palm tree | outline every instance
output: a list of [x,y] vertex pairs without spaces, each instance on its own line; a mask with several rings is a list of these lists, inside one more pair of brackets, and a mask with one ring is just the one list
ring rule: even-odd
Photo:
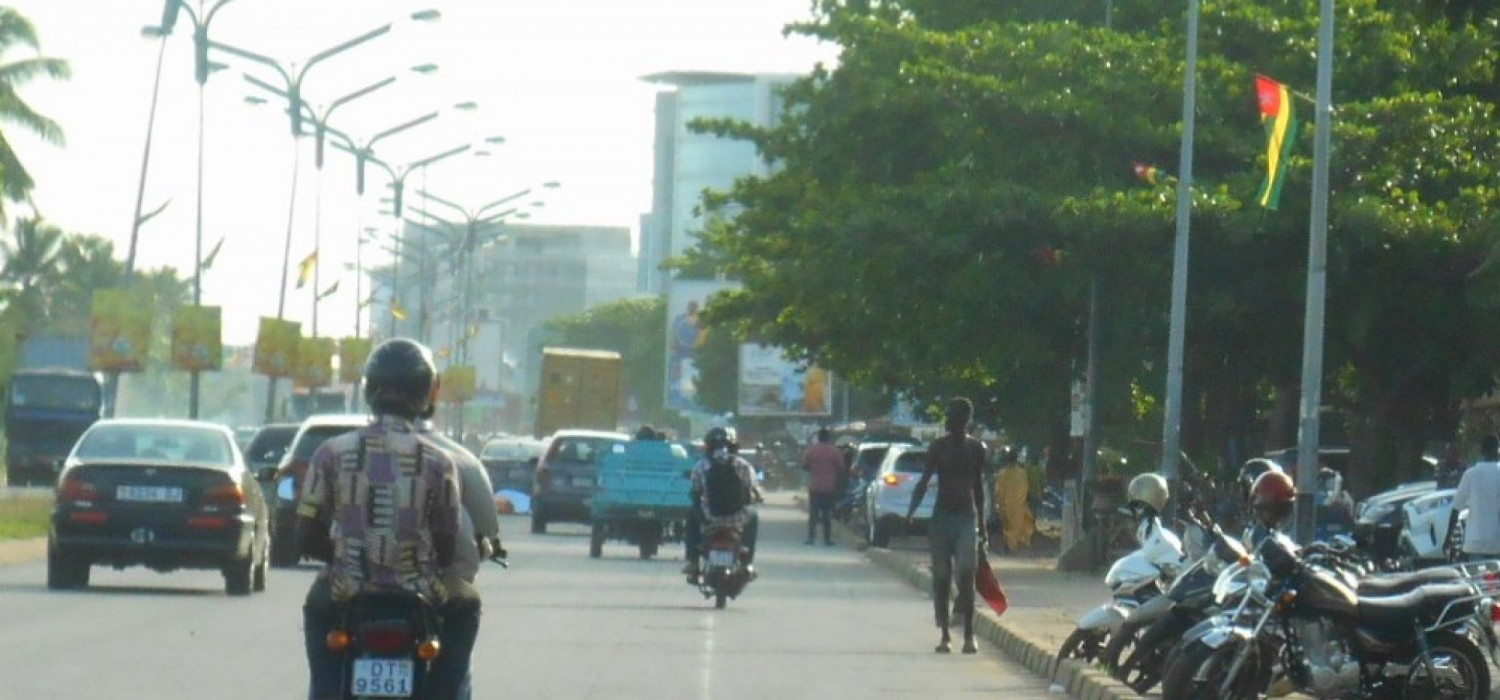
[[59,275],[55,290],[51,296],[50,314],[52,318],[49,331],[64,334],[86,334],[90,327],[90,311],[95,290],[122,287],[125,279],[124,264],[114,257],[114,243],[97,235],[73,234],[65,238],[58,253]]
[[[62,130],[54,121],[34,111],[21,97],[18,91],[21,86],[40,76],[58,80],[70,77],[70,67],[65,60],[35,56],[12,58],[18,46],[39,53],[38,38],[31,22],[12,8],[0,6],[0,124],[19,126],[51,143],[62,145],[63,139]],[[5,219],[4,201],[21,202],[27,201],[35,183],[15,152],[4,130],[0,130],[0,221]]]
[[36,218],[22,218],[11,229],[11,240],[0,240],[0,255],[5,259],[0,268],[0,279],[12,293],[11,305],[19,307],[19,317],[26,326],[18,331],[28,332],[39,327],[46,317],[49,292],[59,278],[60,269],[59,258],[63,235],[61,230]]

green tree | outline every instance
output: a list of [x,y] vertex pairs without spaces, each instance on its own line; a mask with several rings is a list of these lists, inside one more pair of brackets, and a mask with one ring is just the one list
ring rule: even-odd
[[[12,8],[0,7],[0,124],[11,125],[24,129],[51,143],[60,144],[64,141],[62,130],[54,121],[34,111],[19,92],[26,84],[39,77],[61,80],[70,77],[70,69],[66,61],[36,55],[39,51],[38,36],[30,21]],[[21,161],[4,129],[0,129],[0,196],[12,202],[27,201],[36,183]],[[6,214],[0,203],[0,219]],[[18,53],[28,54],[17,58]]]
[[24,333],[42,330],[51,310],[50,292],[57,283],[61,272],[60,256],[64,235],[60,229],[37,218],[22,218],[11,227],[9,240],[0,241],[0,255],[5,258],[0,270],[0,275],[11,292],[11,304],[17,308],[19,325],[14,331]]
[[83,335],[89,332],[92,301],[95,290],[121,287],[125,281],[124,263],[116,257],[112,241],[93,235],[72,234],[65,237],[58,252],[58,277],[52,301],[51,321],[48,328],[49,332],[66,335]]
[[[1133,160],[1171,168],[1177,161],[1184,30],[1181,7],[1119,1],[1112,29],[1105,29],[1097,2],[937,3],[819,3],[816,19],[795,28],[843,47],[837,69],[821,68],[786,91],[782,122],[765,130],[730,121],[701,122],[695,128],[753,142],[775,169],[706,198],[707,210],[738,215],[702,232],[704,247],[682,266],[712,264],[745,285],[706,310],[707,322],[793,349],[865,385],[905,390],[925,399],[960,391],[975,396],[986,416],[1029,442],[1065,437],[1068,385],[1081,374],[1089,288],[1099,285],[1106,352],[1098,407],[1108,439],[1122,443],[1159,435],[1175,198],[1171,186],[1147,186],[1130,173]],[[1473,335],[1496,322],[1492,272],[1474,274],[1495,241],[1494,135],[1483,127],[1493,112],[1497,27],[1491,22],[1449,22],[1452,6],[1349,0],[1341,5],[1335,135],[1325,398],[1355,420],[1355,476],[1371,486],[1433,436],[1453,429],[1457,400],[1489,390],[1496,369],[1491,338]],[[1310,127],[1298,145],[1279,213],[1253,206],[1264,142],[1256,117],[1253,75],[1264,72],[1301,91],[1314,83],[1316,5],[1228,0],[1206,8],[1200,60],[1183,442],[1196,454],[1220,452],[1232,441],[1253,448],[1275,435],[1277,407],[1297,406],[1310,180]],[[1371,442],[1376,435],[1401,438],[1390,450]]]

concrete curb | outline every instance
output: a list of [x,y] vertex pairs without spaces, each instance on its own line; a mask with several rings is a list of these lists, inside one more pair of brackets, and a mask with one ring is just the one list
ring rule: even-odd
[[[1140,698],[1136,692],[1097,668],[1075,660],[1059,663],[1054,650],[1020,630],[1001,622],[1000,616],[981,606],[976,615],[975,625],[978,636],[990,643],[1043,678],[1051,679],[1055,689],[1059,686],[1072,696],[1089,700],[1123,700]],[[931,573],[925,567],[911,564],[889,550],[880,548],[870,548],[864,552],[871,561],[893,573],[917,589],[930,595],[931,587]]]

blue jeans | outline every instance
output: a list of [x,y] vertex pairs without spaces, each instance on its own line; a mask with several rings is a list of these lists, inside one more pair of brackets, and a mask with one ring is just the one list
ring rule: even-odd
[[955,609],[966,616],[972,616],[975,593],[975,576],[977,568],[977,542],[976,519],[973,513],[955,514],[935,512],[928,524],[928,532],[934,605],[938,627],[948,627],[950,610],[948,605],[949,591],[956,581],[958,593]]

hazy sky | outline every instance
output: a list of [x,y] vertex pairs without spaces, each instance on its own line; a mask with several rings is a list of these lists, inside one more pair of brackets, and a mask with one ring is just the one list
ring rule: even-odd
[[[653,89],[639,77],[668,69],[795,73],[836,59],[835,48],[781,35],[784,24],[809,17],[809,0],[233,0],[223,5],[209,25],[211,38],[292,64],[419,9],[438,8],[443,18],[435,24],[399,23],[391,34],[313,66],[302,85],[305,99],[319,106],[390,75],[399,82],[337,108],[328,121],[360,138],[462,101],[478,102],[478,111],[455,111],[378,143],[376,154],[398,164],[498,134],[507,140],[487,157],[460,155],[430,168],[426,189],[471,209],[543,181],[561,181],[529,219],[534,223],[611,225],[638,228],[638,216],[650,207]],[[67,145],[51,146],[2,125],[38,182],[35,198],[42,215],[66,230],[109,236],[124,258],[135,202],[159,41],[141,37],[141,27],[159,22],[163,0],[11,0],[7,3],[35,22],[44,55],[69,60],[74,74],[70,82],[37,81],[23,89],[29,104],[64,127]],[[244,78],[245,73],[275,84],[283,79],[265,66],[217,54],[229,67],[214,74],[206,85],[204,251],[226,241],[204,284],[204,304],[223,306],[225,341],[234,344],[252,343],[258,316],[275,316],[290,202],[294,148],[284,100],[254,107],[244,99],[261,93]],[[198,111],[189,17],[185,13],[167,45],[144,208],[171,204],[141,230],[137,262],[142,267],[173,266],[190,276],[194,256]],[[321,220],[323,288],[339,280],[341,289],[320,306],[320,335],[352,334],[355,278],[343,267],[354,260],[354,239],[361,226],[393,226],[375,213],[388,178],[371,169],[364,208],[356,205],[352,159],[330,148],[322,175],[320,218],[310,139],[304,139],[291,256],[294,264],[314,249],[315,218]],[[310,324],[311,290],[288,290],[285,317]],[[423,183],[416,175],[408,179],[408,204]],[[407,69],[437,63],[437,72],[422,76]],[[366,263],[385,256],[366,247]]]

